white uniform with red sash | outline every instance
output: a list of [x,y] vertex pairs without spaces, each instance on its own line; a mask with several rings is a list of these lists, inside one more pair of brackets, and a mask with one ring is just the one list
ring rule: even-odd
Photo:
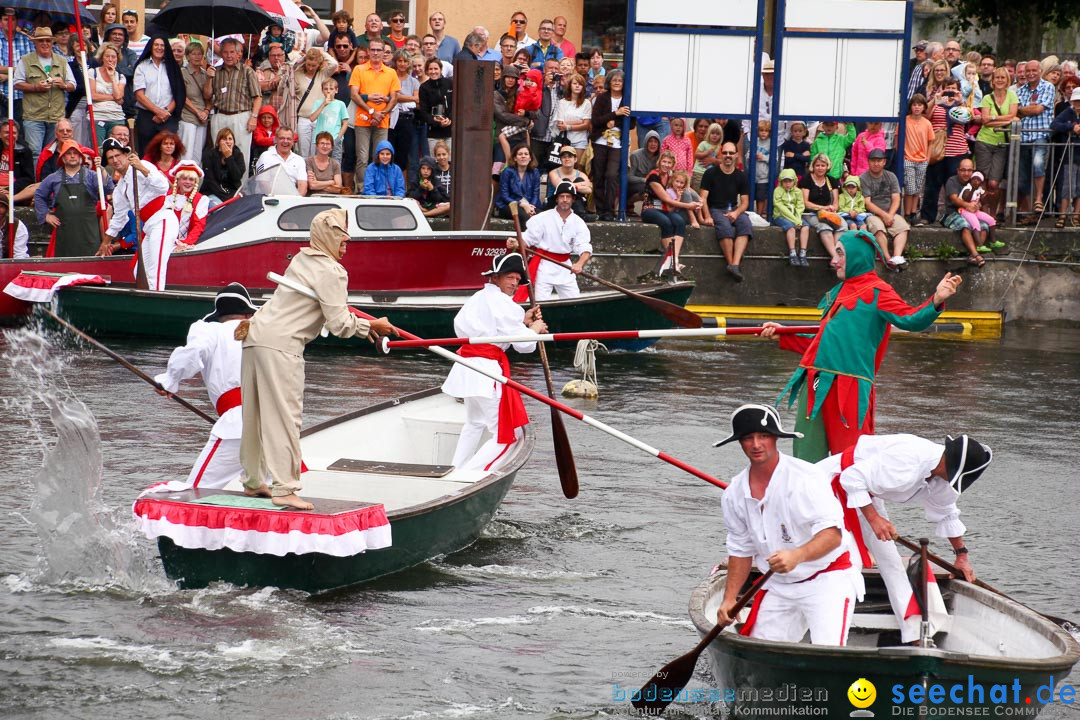
[[166,371],[154,378],[167,392],[176,393],[181,381],[200,374],[219,417],[202,452],[196,461],[186,481],[182,483],[177,481],[152,487],[153,492],[172,491],[190,488],[221,488],[240,476],[242,470],[239,455],[242,425],[241,395],[240,391],[242,343],[233,338],[240,319],[223,322],[197,321],[191,325],[185,346],[175,349],[169,359]]
[[[564,221],[555,208],[537,214],[528,220],[523,236],[526,244],[544,251],[561,262],[569,262],[571,255],[580,255],[585,252],[592,253],[590,229],[580,217],[572,212]],[[534,284],[534,295],[539,300],[546,299],[555,294],[561,298],[579,297],[580,293],[575,275],[569,270],[553,263],[545,261],[534,255],[529,257],[529,272]],[[528,298],[528,289],[520,286],[514,299],[522,302]]]
[[[845,524],[861,544],[862,563],[867,566],[875,560],[889,593],[890,602],[901,628],[901,638],[904,643],[920,639],[920,621],[917,605],[913,611],[913,593],[895,542],[878,540],[862,512],[857,509],[872,504],[882,518],[888,518],[885,501],[904,503],[915,501],[922,503],[927,519],[937,524],[935,534],[941,537],[960,537],[966,530],[956,503],[960,495],[942,478],[931,476],[946,448],[942,445],[911,434],[863,435],[855,445],[839,455],[833,455],[815,465],[834,476],[834,487],[845,506]],[[931,583],[931,607],[941,595],[935,583]]]
[[[522,427],[529,422],[520,393],[460,364],[455,363],[442,387],[443,392],[465,400],[466,418],[455,453],[453,465],[461,469],[495,469],[513,444],[523,436]],[[467,300],[455,318],[454,327],[457,337],[468,337],[527,334],[532,332],[524,323],[524,309],[493,284],[487,284]],[[505,352],[509,344],[492,345],[464,345],[458,353],[479,367],[509,377],[509,362]],[[513,343],[516,352],[527,353],[535,351],[536,343]],[[490,435],[489,439],[477,449],[486,430]]]
[[818,532],[834,526],[846,536],[838,547],[816,560],[800,563],[790,573],[775,573],[755,598],[750,614],[740,633],[751,637],[786,642],[799,642],[809,629],[812,644],[844,646],[856,599],[863,595],[863,580],[852,561],[847,533],[843,529],[843,510],[829,487],[829,476],[809,463],[781,454],[764,496],[760,501],[752,497],[749,482],[749,467],[734,478],[721,500],[727,534],[727,552],[734,557],[751,557],[762,573],[769,569],[766,559],[776,551],[793,550],[809,542]]
[[[139,239],[139,251],[151,290],[163,290],[165,286],[165,272],[168,259],[177,238],[177,219],[175,213],[162,211],[163,199],[169,188],[169,180],[152,164],[145,164],[148,170],[146,177],[132,165],[116,184],[113,195],[114,213],[106,234],[117,238],[127,222],[127,213],[132,210],[138,211],[142,226],[142,235]],[[139,207],[135,209],[135,198],[134,185],[138,183]]]

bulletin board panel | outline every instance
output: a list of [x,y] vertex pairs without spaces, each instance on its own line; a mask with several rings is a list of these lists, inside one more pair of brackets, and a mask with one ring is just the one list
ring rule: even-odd
[[722,27],[756,28],[758,24],[759,0],[708,0],[704,2],[673,2],[669,0],[637,0],[634,22],[638,24],[701,26]]
[[861,31],[904,32],[906,24],[906,3],[902,0],[787,0],[784,18],[784,24],[787,29],[827,29],[831,31]]
[[689,113],[713,113],[717,115],[749,115],[753,93],[754,63],[754,37],[744,35],[703,35],[676,33],[636,32],[634,36],[634,52],[631,68],[633,79],[630,103],[635,112],[664,114]]
[[788,36],[783,39],[783,70],[780,77],[778,110],[781,117],[896,117],[899,113],[900,84],[905,64],[905,43],[903,38],[858,39],[847,37],[808,37]]

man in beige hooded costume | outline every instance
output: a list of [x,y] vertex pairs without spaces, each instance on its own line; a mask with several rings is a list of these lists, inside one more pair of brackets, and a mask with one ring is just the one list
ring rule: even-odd
[[[370,322],[350,313],[347,304],[348,275],[338,260],[345,254],[348,240],[348,215],[344,209],[322,211],[312,219],[310,230],[310,246],[301,249],[288,266],[286,277],[313,290],[319,297],[318,301],[280,285],[269,301],[255,313],[246,329],[241,364],[243,423],[240,452],[246,494],[270,496],[274,504],[309,511],[314,507],[299,497],[301,465],[300,435],[304,385],[304,348],[324,327],[335,336],[346,338],[358,335],[377,340],[379,335],[395,332],[386,317]],[[266,477],[273,483],[267,488]],[[242,325],[237,334],[244,334]]]

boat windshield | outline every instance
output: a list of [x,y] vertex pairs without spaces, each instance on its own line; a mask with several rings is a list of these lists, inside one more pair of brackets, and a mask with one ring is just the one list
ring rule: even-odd
[[295,196],[300,194],[295,183],[285,171],[284,166],[279,164],[266,169],[248,178],[238,194],[245,195],[286,195]]

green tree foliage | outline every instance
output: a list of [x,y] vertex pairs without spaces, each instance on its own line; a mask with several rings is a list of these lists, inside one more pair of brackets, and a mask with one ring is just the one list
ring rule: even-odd
[[1000,58],[1031,59],[1041,56],[1043,28],[1048,26],[1067,27],[1080,18],[1080,2],[1061,2],[1057,0],[936,0],[937,4],[955,12],[949,25],[956,31],[964,31],[973,28],[999,28],[999,34],[997,51]]

